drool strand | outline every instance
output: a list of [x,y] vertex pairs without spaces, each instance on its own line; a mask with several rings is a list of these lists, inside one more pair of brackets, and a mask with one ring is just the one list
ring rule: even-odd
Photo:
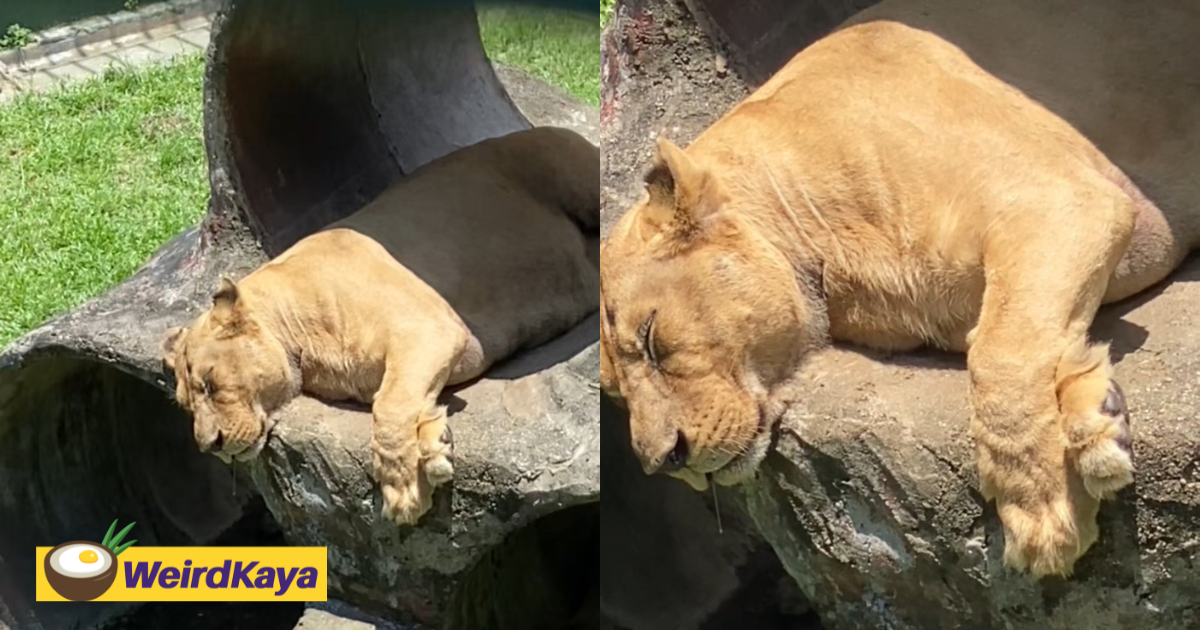
[[716,515],[717,525],[719,534],[723,534],[723,530],[718,497],[715,484],[712,479],[712,474],[708,473],[706,476],[711,489],[714,503],[714,508]]

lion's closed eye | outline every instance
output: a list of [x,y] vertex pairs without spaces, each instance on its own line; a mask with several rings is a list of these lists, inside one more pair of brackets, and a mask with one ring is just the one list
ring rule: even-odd
[[210,368],[202,373],[199,377],[193,375],[190,385],[192,390],[200,392],[204,397],[210,397],[216,389],[213,378],[213,370]]
[[638,331],[639,341],[643,349],[644,355],[648,363],[656,369],[661,370],[662,366],[662,362],[666,354],[656,334],[657,328],[658,310],[653,310],[648,318],[643,322]]

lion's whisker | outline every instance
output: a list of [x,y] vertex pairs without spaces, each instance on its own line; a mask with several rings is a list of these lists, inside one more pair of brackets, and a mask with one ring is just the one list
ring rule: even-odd
[[719,534],[723,534],[723,528],[719,503],[716,486],[712,478],[712,472],[706,475],[709,486],[711,487],[714,504],[714,509],[716,516],[718,531]]

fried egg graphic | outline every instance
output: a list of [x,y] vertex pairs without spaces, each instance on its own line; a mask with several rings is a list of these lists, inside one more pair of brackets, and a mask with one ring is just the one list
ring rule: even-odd
[[104,572],[109,568],[111,561],[111,555],[98,546],[87,544],[76,544],[66,546],[55,551],[50,558],[51,567],[57,572],[63,575],[73,577],[88,577],[98,575]]

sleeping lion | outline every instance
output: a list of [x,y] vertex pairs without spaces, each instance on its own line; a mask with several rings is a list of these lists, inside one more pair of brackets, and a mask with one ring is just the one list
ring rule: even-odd
[[[1134,469],[1125,398],[1114,378],[1107,347],[1086,337],[1098,307],[1136,294],[1165,278],[1200,241],[1200,107],[1196,55],[1174,59],[1200,27],[1200,19],[1180,1],[1147,6],[1113,0],[1078,3],[1078,13],[1063,17],[1063,3],[927,0],[885,2],[800,52],[774,76],[683,149],[660,136],[645,182],[645,196],[618,220],[601,249],[601,376],[604,389],[629,409],[632,447],[647,473],[665,472],[703,490],[711,482],[733,485],[753,476],[788,405],[802,394],[797,367],[831,339],[895,352],[930,346],[967,354],[971,423],[982,495],[996,503],[1005,531],[1004,564],[1035,576],[1066,575],[1097,538],[1098,503],[1132,482]],[[1122,169],[1066,120],[987,71],[948,39],[975,44],[972,50],[1009,75],[1022,76],[1122,162]]]
[[185,328],[172,328],[164,340],[164,364],[175,374],[177,402],[194,416],[194,438],[200,449],[228,461],[253,459],[263,449],[274,423],[273,413],[302,393],[327,400],[354,400],[371,405],[373,470],[384,498],[383,515],[400,524],[414,524],[431,506],[431,492],[453,476],[451,433],[438,397],[444,387],[475,379],[497,362],[567,331],[597,309],[599,225],[599,149],[580,136],[564,129],[536,128],[481,142],[445,155],[407,176],[357,212],[304,239],[238,282],[223,278],[210,307]]

